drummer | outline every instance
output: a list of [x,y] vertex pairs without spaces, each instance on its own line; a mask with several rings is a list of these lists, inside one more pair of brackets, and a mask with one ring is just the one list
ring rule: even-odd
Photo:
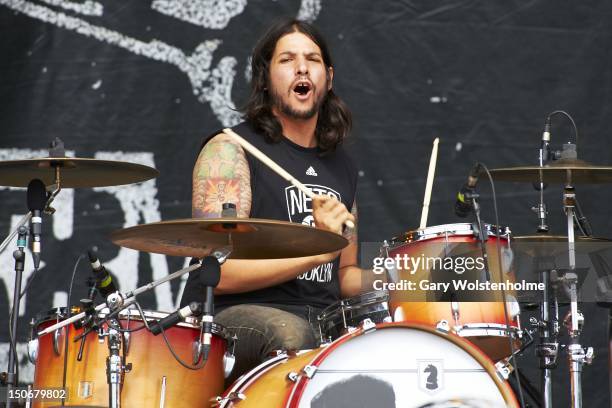
[[[243,111],[244,122],[232,129],[320,196],[312,200],[266,167],[223,133],[217,132],[205,139],[193,172],[192,212],[195,219],[220,217],[223,203],[235,203],[238,217],[273,219],[305,224],[324,230],[344,235],[351,243],[341,251],[306,257],[274,260],[228,260],[222,267],[221,280],[215,292],[216,321],[239,338],[235,349],[236,363],[230,381],[262,362],[274,349],[296,350],[316,347],[318,339],[314,328],[317,314],[324,308],[342,298],[357,295],[361,290],[361,269],[357,267],[357,231],[342,226],[347,219],[356,223],[357,212],[355,198],[357,176],[355,166],[341,145],[351,130],[351,112],[333,90],[334,71],[328,47],[321,35],[312,25],[301,21],[286,19],[275,23],[257,43],[252,56],[252,76],[250,97]],[[191,274],[181,302],[204,301],[204,289],[198,282],[198,274]]]

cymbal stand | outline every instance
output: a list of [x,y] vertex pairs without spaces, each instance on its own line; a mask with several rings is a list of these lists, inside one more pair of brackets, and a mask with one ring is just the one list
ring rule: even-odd
[[574,188],[571,179],[571,171],[567,170],[567,181],[564,188],[563,199],[563,205],[567,218],[569,270],[565,275],[564,279],[570,294],[570,309],[564,321],[570,338],[570,343],[568,346],[568,360],[570,372],[572,408],[582,408],[582,388],[581,377],[583,365],[591,363],[593,356],[593,348],[591,347],[584,349],[580,343],[580,337],[584,321],[584,317],[578,308],[578,296],[577,291],[578,277],[575,271],[576,267],[576,253],[575,246],[574,225],[575,209],[576,205]]
[[542,393],[541,406],[544,408],[553,408],[552,395],[552,369],[556,367],[559,348],[558,336],[559,332],[559,320],[558,303],[556,293],[557,283],[555,270],[543,269],[540,274],[542,283],[544,283],[544,288],[540,305],[540,321],[533,317],[530,322],[538,328],[539,338],[539,342],[536,347],[536,354],[539,358],[539,367],[541,371],[541,387]]

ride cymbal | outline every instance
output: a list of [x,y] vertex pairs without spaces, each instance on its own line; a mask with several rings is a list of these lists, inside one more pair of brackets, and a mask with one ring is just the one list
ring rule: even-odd
[[215,250],[230,245],[234,248],[229,257],[233,259],[271,259],[301,257],[333,252],[341,249],[348,245],[348,241],[340,235],[301,224],[273,220],[240,218],[217,218],[213,219],[183,219],[140,225],[116,231],[111,234],[111,241],[117,245],[141,251],[186,257],[205,257]]

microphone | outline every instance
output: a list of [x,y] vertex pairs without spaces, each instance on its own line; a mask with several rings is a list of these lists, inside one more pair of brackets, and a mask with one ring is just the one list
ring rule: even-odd
[[31,228],[32,238],[31,242],[32,246],[32,252],[35,270],[38,270],[40,263],[41,243],[42,223],[42,212],[46,206],[47,197],[45,184],[39,179],[34,179],[27,185],[27,205],[32,215],[31,222]]
[[101,295],[105,298],[112,293],[116,292],[118,290],[110,274],[106,269],[100,262],[96,255],[89,249],[87,252],[92,269],[93,274],[96,282],[96,286]]
[[202,304],[198,302],[192,302],[188,305],[167,316],[157,322],[150,325],[150,329],[153,334],[157,336],[164,330],[177,324],[177,323],[185,321],[186,318],[190,316],[200,316],[202,313]]
[[551,132],[550,134],[551,126],[551,117],[547,116],[545,121],[544,130],[542,135],[542,139],[540,153],[540,165],[544,165],[548,161],[550,160],[551,156],[550,148]]
[[206,256],[203,260],[200,269],[200,278],[201,282],[206,288],[206,301],[204,307],[204,314],[202,318],[203,324],[203,355],[204,361],[206,361],[211,347],[212,335],[212,328],[214,309],[214,296],[213,291],[220,281],[220,276],[221,272],[219,262],[214,256]]
[[471,196],[474,194],[476,185],[478,181],[479,175],[481,168],[481,163],[477,162],[472,168],[470,172],[466,183],[462,186],[461,190],[457,194],[457,199],[455,205],[455,213],[458,217],[465,218],[472,210],[472,200]]

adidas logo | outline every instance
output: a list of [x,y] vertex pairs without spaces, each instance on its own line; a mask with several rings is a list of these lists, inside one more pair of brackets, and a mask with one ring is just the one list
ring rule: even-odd
[[311,165],[306,171],[306,173],[305,174],[309,176],[319,176]]

